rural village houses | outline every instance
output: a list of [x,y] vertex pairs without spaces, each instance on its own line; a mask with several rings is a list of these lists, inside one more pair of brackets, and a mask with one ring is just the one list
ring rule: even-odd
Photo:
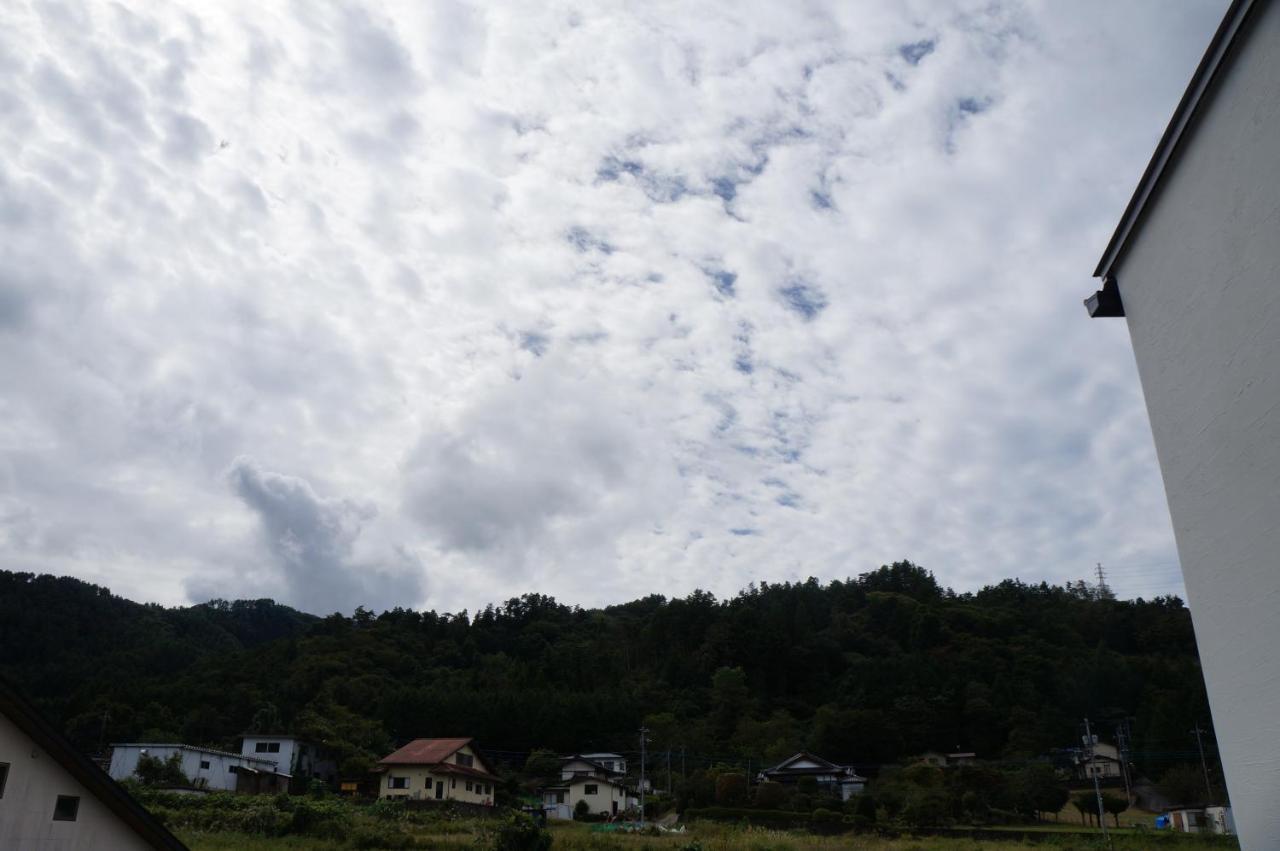
[[778,764],[759,773],[758,780],[789,784],[798,783],[801,778],[810,777],[814,778],[820,788],[837,793],[842,800],[846,800],[863,790],[867,779],[859,775],[852,767],[839,765],[807,752],[799,752]]
[[420,800],[446,800],[488,806],[494,805],[495,786],[499,779],[474,746],[472,738],[421,738],[413,741],[378,761],[378,770],[386,775],[379,785],[378,797]]
[[626,761],[620,755],[611,753],[593,753],[564,757],[561,762],[559,783],[553,786],[544,787],[542,791],[544,809],[550,818],[571,819],[579,802],[585,802],[589,815],[612,817],[637,807],[640,803],[637,794],[626,782]]

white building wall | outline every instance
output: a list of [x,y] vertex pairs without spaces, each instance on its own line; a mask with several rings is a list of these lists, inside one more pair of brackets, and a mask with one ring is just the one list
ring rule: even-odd
[[1259,3],[1252,31],[1201,116],[1179,159],[1166,173],[1164,186],[1115,271],[1125,309],[1164,480],[1219,743],[1243,850],[1280,849],[1280,590],[1280,86],[1280,3]]
[[[141,851],[151,847],[123,823],[100,801],[62,768],[56,760],[41,749],[5,717],[0,715],[0,762],[9,763],[8,777],[0,803],[0,849],[39,849],[43,851]],[[80,798],[75,821],[53,821],[53,812],[58,795],[72,795]]]
[[[273,736],[245,736],[242,741],[242,749],[241,753],[245,756],[269,761],[275,765],[280,773],[293,774],[299,767],[296,758],[296,752],[298,748],[298,741],[292,738]],[[257,752],[258,743],[279,743],[280,749],[278,753]]]
[[[113,745],[108,773],[113,779],[120,780],[134,776],[143,750],[150,756],[166,761],[175,752],[180,753],[183,773],[198,787],[212,790],[235,791],[238,776],[230,770],[234,765],[262,769],[272,769],[271,763],[226,753],[205,751],[193,748],[169,744],[139,744]],[[201,766],[206,762],[210,765],[207,769]]]

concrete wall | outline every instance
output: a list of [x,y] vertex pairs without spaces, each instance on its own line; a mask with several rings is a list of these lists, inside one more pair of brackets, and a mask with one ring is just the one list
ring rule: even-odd
[[[296,773],[299,767],[298,762],[299,751],[297,740],[290,737],[268,736],[245,736],[242,741],[242,754],[249,757],[266,760],[276,765],[279,772],[289,774]],[[258,752],[257,748],[260,742],[265,745],[278,742],[280,748],[278,753]]]
[[1116,271],[1163,475],[1218,738],[1243,850],[1280,849],[1280,584],[1280,90],[1280,3],[1261,3],[1251,32],[1201,119]]
[[[0,715],[0,762],[9,764],[8,778],[0,803],[0,849],[39,849],[47,851],[140,851],[151,847],[117,818],[112,812],[6,718]],[[55,801],[59,795],[79,796],[80,800],[75,821],[53,821]]]

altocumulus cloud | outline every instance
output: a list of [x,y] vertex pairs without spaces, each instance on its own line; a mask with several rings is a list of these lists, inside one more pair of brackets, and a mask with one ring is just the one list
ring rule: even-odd
[[[461,609],[531,588],[589,605],[647,593],[733,592],[751,580],[841,576],[911,556],[963,589],[1009,575],[1060,580],[1078,577],[1096,560],[1173,566],[1173,540],[1124,327],[1086,321],[1079,303],[1092,264],[1225,2],[1086,2],[533,4],[439,2],[367,4],[177,3],[152,6],[17,1],[0,15],[0,567],[77,575],[149,601],[264,594],[316,611],[402,604]],[[1169,581],[1121,590],[1176,591]]]

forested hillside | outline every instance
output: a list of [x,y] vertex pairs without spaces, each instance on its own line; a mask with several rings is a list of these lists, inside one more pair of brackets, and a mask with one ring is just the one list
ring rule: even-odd
[[250,726],[280,725],[336,745],[352,768],[413,736],[473,735],[498,755],[516,759],[533,749],[634,751],[638,726],[648,724],[654,750],[705,765],[712,760],[761,764],[803,748],[869,768],[924,750],[972,750],[989,759],[1021,759],[1077,743],[1079,719],[1130,716],[1138,760],[1155,774],[1189,748],[1186,731],[1209,717],[1188,611],[1176,597],[1132,602],[1101,598],[1081,582],[1067,588],[1008,581],[962,595],[941,588],[928,572],[905,561],[846,581],[761,584],[724,601],[700,591],[676,600],[656,595],[599,610],[578,609],[534,593],[469,615],[399,610],[317,618],[262,599],[171,609],[129,602],[78,580],[0,572],[0,672],[23,688],[88,751],[114,740],[173,740],[229,746]]

